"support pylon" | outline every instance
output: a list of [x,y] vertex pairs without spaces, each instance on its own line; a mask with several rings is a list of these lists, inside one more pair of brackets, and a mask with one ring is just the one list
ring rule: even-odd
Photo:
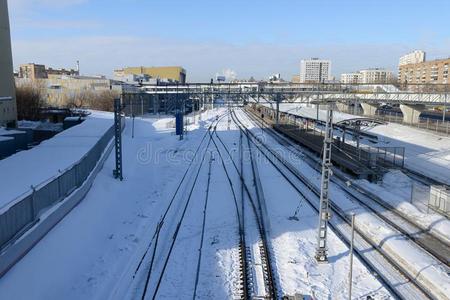
[[318,238],[315,258],[319,262],[324,263],[328,262],[327,251],[327,233],[328,221],[331,216],[329,210],[329,183],[332,171],[331,170],[331,150],[333,138],[333,128],[332,124],[333,116],[333,112],[329,104],[327,107],[327,116],[323,150],[322,173],[321,183],[320,204],[319,217]]

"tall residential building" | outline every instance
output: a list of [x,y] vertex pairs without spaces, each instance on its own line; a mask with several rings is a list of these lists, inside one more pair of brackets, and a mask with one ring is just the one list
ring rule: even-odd
[[16,100],[14,80],[14,75],[12,59],[11,43],[7,0],[0,0],[0,74],[0,126],[8,125],[13,126],[15,125],[17,118]]
[[128,67],[114,71],[114,77],[119,80],[121,77],[125,77],[128,75],[145,75],[149,76],[153,78],[171,81],[177,83],[184,84],[186,81],[186,70],[183,68],[178,66],[170,67],[146,67],[140,66],[142,67]]
[[425,84],[429,83],[438,84],[450,84],[449,78],[450,58],[442,59],[417,63],[413,64],[401,65],[399,67],[399,83],[418,84]]
[[426,54],[424,51],[420,50],[416,50],[401,57],[400,56],[399,62],[399,66],[405,65],[408,64],[413,64],[420,63],[424,62],[426,58]]
[[323,60],[316,58],[312,58],[308,60],[301,60],[300,69],[300,83],[316,83],[323,82],[327,81],[331,79],[331,60]]

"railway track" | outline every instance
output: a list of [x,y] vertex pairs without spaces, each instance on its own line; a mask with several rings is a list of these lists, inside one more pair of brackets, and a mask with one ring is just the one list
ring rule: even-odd
[[[245,202],[241,201],[241,206],[239,206],[239,201],[234,188],[233,182],[226,166],[225,161],[213,136],[213,133],[210,132],[210,138],[214,145],[218,154],[223,169],[230,187],[235,207],[238,226],[239,242],[239,247],[238,251],[239,259],[239,264],[240,280],[241,282],[238,287],[241,292],[240,298],[245,300],[249,299],[251,288],[249,277],[250,275],[249,271],[250,267],[246,250],[247,248],[245,232],[245,226],[244,211],[243,206]],[[216,127],[214,127],[214,133],[216,133]]]
[[[431,233],[430,229],[426,228],[415,222],[383,200],[378,196],[356,184],[347,185],[352,180],[347,175],[343,174],[340,170],[334,169],[334,175],[330,180],[337,185],[345,192],[348,197],[376,215],[382,220],[414,243],[439,261],[444,265],[450,267],[450,245],[435,235]],[[290,141],[287,137],[281,136],[271,128],[265,128],[267,133],[280,144],[286,147],[286,149],[298,158],[302,159],[312,168],[320,173],[321,162],[311,153],[306,150],[299,150],[297,145]],[[258,118],[246,112],[247,116],[256,122]]]
[[[182,223],[186,214],[199,175],[206,157],[212,138],[210,132],[215,128],[214,124],[219,122],[226,115],[224,114],[209,126],[206,132],[203,136],[195,151],[193,156],[186,169],[158,223],[148,246],[143,253],[134,271],[133,280],[139,280],[140,283],[136,283],[137,295],[132,298],[149,299],[156,299],[169,261]],[[175,201],[181,192],[183,186],[188,185],[188,195],[182,208],[182,212],[177,222],[167,220],[170,211],[175,210],[174,205]],[[155,270],[156,260],[155,261],[156,253],[163,241],[159,237],[162,236],[172,236],[167,252],[157,261],[162,264],[159,270]],[[192,182],[188,182],[191,178],[190,173],[194,176]],[[197,166],[195,163],[200,157],[200,162]],[[208,173],[208,183],[210,179],[210,173]]]
[[[231,153],[222,139],[217,133],[217,125],[226,115],[225,113],[213,123],[202,138],[195,152],[192,160],[189,164],[154,232],[150,243],[143,254],[135,271],[133,278],[139,278],[141,283],[137,283],[138,294],[132,298],[149,299],[157,299],[180,229],[184,219],[196,185],[208,153],[212,152],[210,148],[214,147],[226,176],[236,211],[237,229],[239,237],[238,245],[238,252],[239,260],[238,264],[239,280],[237,287],[240,299],[252,299],[257,296],[254,291],[253,272],[255,264],[250,261],[253,256],[249,255],[247,240],[249,234],[245,224],[251,221],[250,214],[254,214],[254,221],[261,237],[261,243],[259,244],[260,256],[266,292],[265,299],[276,299],[276,291],[273,279],[270,255],[268,249],[262,217],[256,213],[260,202],[260,192],[254,192],[258,195],[256,201],[244,179],[243,174],[244,169],[238,170],[235,162],[232,160],[243,194],[239,200],[233,181],[234,174],[230,174],[230,169],[226,166],[223,151],[232,159]],[[211,176],[211,166],[213,157],[211,153],[209,160],[207,183],[207,191],[203,208],[199,251],[195,274],[195,281],[192,296],[195,300],[198,296],[198,285],[205,230],[206,212]],[[188,195],[182,204],[182,211],[176,222],[167,219],[181,190],[183,185],[187,185]],[[162,236],[172,236],[166,247],[162,246]],[[241,152],[243,148],[242,135],[240,139]],[[253,173],[257,174],[256,167],[252,167]],[[240,158],[243,167],[244,160],[242,154]],[[258,178],[256,174],[253,181],[258,182]],[[194,164],[199,158],[201,163]],[[160,266],[155,267],[157,260]],[[158,250],[158,260],[155,258]],[[250,217],[245,217],[247,212]],[[193,177],[190,182],[189,177]]]
[[[250,299],[262,297],[266,299],[277,299],[277,286],[275,282],[272,259],[269,242],[270,238],[267,231],[263,212],[263,196],[262,187],[259,178],[256,164],[253,155],[252,150],[248,148],[250,156],[250,166],[244,166],[243,148],[245,143],[241,140],[243,136],[240,132],[239,145],[239,168],[232,155],[229,148],[216,131],[212,132],[219,143],[213,142],[221,159],[224,170],[227,169],[224,163],[221,148],[225,151],[226,155],[230,158],[234,171],[239,179],[241,195],[241,208],[238,214],[241,218],[242,229],[244,242],[246,271],[247,297],[246,299]],[[251,225],[256,225],[259,241],[257,254],[251,250],[252,245],[248,245],[247,241],[251,236]],[[265,295],[258,295],[256,288],[262,284],[258,282],[257,273],[255,270],[256,265],[261,265],[261,269],[263,280]],[[251,184],[246,183],[245,177],[249,177],[251,175]],[[244,171],[247,167],[252,171],[248,176]],[[228,179],[230,180],[230,172],[226,171]],[[254,192],[248,186],[255,186]],[[247,144],[250,148],[250,142],[247,138]]]
[[[396,298],[403,299],[433,299],[433,295],[430,291],[419,284],[409,273],[404,270],[400,264],[387,255],[362,231],[356,228],[355,237],[355,245],[356,254],[361,260],[377,277]],[[286,180],[307,202],[314,210],[318,212],[318,203],[317,199],[319,196],[317,189],[308,179],[296,170],[291,164],[261,141],[250,131],[246,127],[243,123],[238,120],[236,114],[232,114],[233,118],[240,124],[241,128],[259,150],[266,158],[280,173]],[[330,220],[330,226],[337,235],[348,245],[351,233],[349,216],[335,204],[330,203],[330,207],[334,213],[335,217]]]

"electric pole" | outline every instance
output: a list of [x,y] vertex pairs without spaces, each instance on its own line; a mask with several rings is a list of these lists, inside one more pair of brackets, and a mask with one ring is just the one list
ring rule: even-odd
[[316,252],[316,260],[319,262],[324,263],[328,262],[327,253],[327,233],[328,221],[331,216],[329,210],[329,183],[331,175],[331,150],[333,138],[333,128],[332,124],[333,118],[333,112],[329,103],[327,106],[327,114],[326,125],[323,149],[322,174],[321,181],[320,205],[319,216],[318,238]]
[[122,120],[121,113],[122,109],[121,104],[121,99],[117,97],[114,101],[114,119],[115,141],[115,163],[116,167],[113,171],[113,175],[121,181],[123,180],[122,167],[122,133],[121,118]]

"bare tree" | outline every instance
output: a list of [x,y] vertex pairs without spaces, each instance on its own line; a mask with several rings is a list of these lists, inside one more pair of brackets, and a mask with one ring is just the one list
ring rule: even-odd
[[109,90],[97,91],[89,91],[85,90],[68,96],[64,101],[66,107],[70,109],[77,108],[88,108],[96,110],[107,111],[113,111],[114,109],[113,104],[114,102],[114,98],[119,96],[118,92]]
[[119,93],[116,91],[107,90],[96,93],[93,97],[91,97],[88,103],[89,108],[97,110],[106,111],[114,111],[114,98],[118,97]]
[[16,87],[17,112],[19,120],[39,120],[39,116],[41,109],[45,106],[45,102],[42,96],[43,84],[39,81],[35,81],[31,82],[28,82]]

